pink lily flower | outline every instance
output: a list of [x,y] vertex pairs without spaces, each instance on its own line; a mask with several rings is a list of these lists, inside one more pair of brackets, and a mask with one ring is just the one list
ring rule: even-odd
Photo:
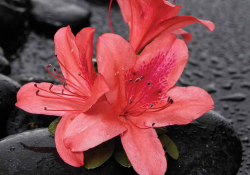
[[180,87],[174,86],[182,73],[188,59],[188,50],[184,41],[177,39],[175,34],[164,33],[162,37],[158,37],[148,44],[138,58],[131,44],[118,35],[114,34],[105,34],[99,37],[97,44],[97,54],[98,70],[104,77],[109,87],[110,91],[106,93],[107,101],[99,101],[88,111],[77,116],[68,126],[64,134],[64,138],[63,142],[67,148],[76,153],[85,151],[115,137],[120,135],[122,144],[127,155],[133,167],[138,174],[165,174],[167,167],[167,163],[164,150],[155,130],[154,127],[161,127],[169,125],[180,125],[187,124],[196,119],[214,107],[214,103],[210,95],[205,91],[197,87]]
[[63,75],[58,72],[56,68],[54,68],[54,74],[50,69],[51,65],[48,65],[46,69],[52,76],[61,81],[64,85],[55,85],[48,83],[29,83],[21,87],[17,95],[17,101],[16,106],[30,113],[50,115],[63,116],[57,128],[55,135],[56,148],[59,154],[64,161],[70,165],[78,167],[83,165],[83,153],[75,153],[65,147],[63,143],[63,134],[67,127],[73,119],[81,113],[89,110],[103,94],[109,90],[109,89],[104,78],[100,73],[96,75],[92,61],[94,28],[84,28],[74,37],[69,26],[60,29],[55,35],[54,39],[55,43],[55,54],[61,68]]
[[132,45],[136,53],[137,53],[156,37],[162,34],[162,32],[179,34],[182,35],[186,42],[188,42],[192,39],[192,35],[181,28],[191,24],[196,23],[200,23],[204,25],[209,31],[214,31],[215,25],[210,21],[198,19],[194,17],[190,16],[177,16],[181,8],[181,5],[172,5],[169,1],[165,0],[117,0],[121,10],[124,20],[129,26],[130,31],[129,34],[129,41]]

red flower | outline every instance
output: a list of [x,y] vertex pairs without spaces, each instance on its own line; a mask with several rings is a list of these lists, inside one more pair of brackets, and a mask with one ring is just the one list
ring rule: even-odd
[[103,94],[109,90],[109,89],[104,78],[101,74],[96,75],[92,61],[94,28],[85,28],[78,33],[76,37],[72,34],[70,27],[66,27],[60,29],[55,35],[55,54],[63,74],[62,76],[55,67],[53,74],[49,69],[52,65],[47,65],[47,71],[54,77],[61,81],[64,85],[53,85],[49,83],[30,83],[23,86],[19,91],[17,95],[17,101],[16,106],[30,113],[52,115],[63,116],[57,128],[55,135],[56,146],[58,152],[64,161],[73,166],[79,166],[83,165],[83,153],[73,153],[65,147],[62,141],[62,137],[65,130],[71,121],[75,117],[80,113],[89,110]]
[[202,24],[206,27],[211,31],[213,31],[215,27],[213,23],[205,20],[201,20],[191,16],[177,16],[181,8],[180,4],[175,6],[166,0],[117,0],[121,10],[124,19],[126,23],[128,23],[130,30],[129,36],[129,40],[136,52],[137,53],[148,44],[152,40],[163,32],[168,32],[166,33],[172,32],[176,34],[181,34],[188,43],[193,36],[182,29],[181,28],[193,23],[197,23],[198,22]]
[[153,127],[160,127],[168,125],[183,124],[187,124],[196,119],[209,110],[213,109],[214,102],[209,94],[205,91],[197,87],[178,87],[174,86],[181,74],[188,59],[188,50],[184,41],[177,39],[175,34],[166,34],[157,38],[148,45],[147,45],[138,58],[131,45],[120,36],[113,34],[105,34],[99,37],[97,44],[97,54],[98,70],[104,77],[111,91],[106,93],[107,101],[97,102],[90,110],[77,116],[69,125],[64,136],[64,143],[66,147],[74,152],[82,152],[94,147],[116,136],[120,135],[123,146],[128,157],[135,171],[140,174],[164,174],[167,168],[167,164],[164,151],[161,143],[158,138],[157,134]]

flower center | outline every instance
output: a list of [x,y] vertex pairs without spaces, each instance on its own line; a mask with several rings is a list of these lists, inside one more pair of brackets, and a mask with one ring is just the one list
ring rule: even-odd
[[126,103],[127,105],[121,110],[123,111],[122,116],[128,116],[126,115],[135,116],[139,116],[146,112],[157,112],[167,108],[174,102],[171,98],[167,93],[167,92],[171,87],[168,83],[169,74],[175,65],[175,56],[170,54],[167,55],[162,53],[160,53],[150,60],[146,59],[140,63],[140,66],[136,66],[132,69],[128,70],[125,75],[125,80],[124,85],[125,89]]
[[130,78],[127,82],[127,86],[126,93],[127,104],[122,113],[121,116],[127,116],[127,115],[136,117],[141,115],[146,112],[157,112],[162,110],[168,107],[172,104],[173,104],[173,101],[168,95],[166,103],[162,100],[163,96],[165,99],[165,95],[159,87],[158,85],[154,86],[153,82],[155,82],[148,79],[151,78],[144,75],[142,75],[136,78],[136,73],[132,73],[132,74],[134,78]]

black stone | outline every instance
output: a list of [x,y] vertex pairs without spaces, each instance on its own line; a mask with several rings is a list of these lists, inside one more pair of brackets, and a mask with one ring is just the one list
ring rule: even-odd
[[91,15],[89,8],[89,3],[83,1],[75,0],[71,1],[63,0],[31,0],[33,8],[31,12],[32,16],[32,21],[33,25],[36,29],[43,30],[48,30],[43,32],[45,32],[45,33],[50,31],[52,35],[57,29],[69,25],[73,28],[77,28],[79,30],[84,27],[89,25],[90,13]]
[[28,0],[1,0],[0,3],[0,26],[1,30],[0,37],[1,37],[0,44],[4,45],[11,40],[17,40],[17,38],[18,34],[22,33],[22,29],[24,28],[25,24],[25,23],[28,19],[30,6],[30,1]]
[[0,73],[4,74],[5,75],[9,75],[11,72],[11,68],[9,62],[4,56],[4,54],[2,49],[0,46]]
[[5,120],[7,116],[8,116],[11,111],[12,107],[15,105],[16,101],[16,96],[18,89],[19,91],[20,86],[21,85],[8,77],[4,76],[5,75],[0,74],[0,121],[1,121]]
[[201,117],[188,125],[178,126],[167,126],[167,134],[176,144],[178,148],[179,152],[179,160],[168,159],[168,167],[167,174],[170,175],[215,175],[236,175],[239,169],[242,159],[242,148],[240,140],[231,124],[223,117],[219,114],[213,111],[210,111]]
[[54,138],[46,129],[36,129],[38,130],[29,131],[19,134],[7,137],[0,142],[0,153],[1,157],[0,162],[0,175],[13,174],[50,174],[57,175],[55,174],[66,175],[71,174],[78,175],[82,174],[87,175],[95,175],[126,174],[135,174],[132,168],[128,169],[121,166],[112,158],[111,158],[101,166],[99,168],[91,170],[87,170],[83,167],[77,168],[72,167],[64,162],[60,157],[57,152],[55,147]]
[[[180,156],[178,160],[174,160],[168,157],[168,169],[166,174],[171,175],[209,175],[213,174],[218,175],[236,175],[240,165],[242,156],[242,150],[241,143],[234,130],[227,120],[215,112],[211,111],[204,115],[202,117],[188,125],[180,126],[171,126],[167,127],[167,134],[176,144],[178,148]],[[0,160],[0,165],[1,173],[6,174],[45,174],[89,174],[93,175],[98,174],[136,174],[132,168],[128,169],[121,166],[112,158],[110,159],[100,167],[93,170],[87,170],[83,167],[79,168],[72,167],[63,162],[55,150],[54,137],[45,129],[38,129],[7,137],[0,142],[0,154],[2,157]]]
[[52,121],[56,119],[57,118],[56,116],[40,115],[36,114],[32,114],[28,113],[17,107],[14,107],[7,120],[6,129],[7,135],[11,135],[34,129],[39,128],[48,127]]

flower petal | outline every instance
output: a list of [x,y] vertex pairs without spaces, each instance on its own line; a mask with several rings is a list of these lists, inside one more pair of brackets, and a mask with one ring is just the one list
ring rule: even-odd
[[200,23],[204,25],[208,30],[212,32],[215,28],[215,26],[213,22],[206,20],[204,20],[198,19],[192,16],[188,16],[184,15],[186,16],[177,16],[173,18],[169,19],[165,21],[160,24],[159,25],[159,29],[156,30],[159,30],[163,29],[165,33],[166,32],[171,32],[177,29],[179,29],[191,24],[196,23]]
[[141,54],[136,62],[134,70],[138,72],[144,73],[144,79],[148,78],[147,82],[148,80],[156,91],[161,91],[166,92],[173,87],[179,78],[183,71],[185,66],[188,59],[188,50],[186,45],[184,41],[177,39],[175,34],[165,33],[157,38],[148,45],[146,47]]
[[[154,38],[152,38],[148,39],[149,35],[149,30],[154,26],[166,20],[175,16],[180,12],[181,6],[177,5],[177,6],[173,5],[169,2],[166,2],[162,0],[143,0],[145,1],[139,0],[119,0],[117,1],[121,9],[122,14],[124,19],[128,24],[130,29],[129,40],[136,52],[137,53],[148,43]],[[159,34],[159,32],[154,34],[156,35],[155,36]],[[146,44],[144,41],[145,39],[147,42]]]
[[83,28],[76,36],[76,43],[79,53],[79,59],[81,63],[83,73],[85,71],[88,76],[84,77],[92,84],[96,77],[96,74],[92,60],[93,56],[93,41],[95,29],[90,27],[85,27],[87,28]]
[[135,171],[139,174],[150,175],[152,174],[157,175],[161,175],[165,173],[167,168],[167,163],[164,150],[155,130],[153,128],[145,129],[141,129],[135,126],[131,123],[127,125],[128,129],[124,134],[121,134],[121,138],[122,144],[127,155]]
[[[30,113],[37,114],[53,115],[62,116],[65,114],[65,111],[61,111],[62,110],[82,110],[82,106],[84,105],[84,102],[75,102],[70,100],[64,99],[55,99],[59,97],[57,96],[52,94],[41,90],[39,91],[39,95],[45,96],[47,97],[42,97],[37,95],[36,93],[38,89],[33,85],[36,83],[29,83],[21,87],[17,94],[17,101],[16,106]],[[51,85],[50,83],[40,83],[36,85],[38,87],[48,91]],[[58,93],[62,93],[63,86],[61,85],[54,85],[53,87],[53,91]],[[44,109],[45,105],[49,109],[56,110],[60,110],[60,111],[52,111],[46,110]]]
[[126,71],[133,67],[135,62],[137,58],[135,53],[131,45],[125,40],[120,36],[115,34],[105,34],[98,38],[97,45],[97,56],[98,70],[104,77],[110,89],[110,92],[106,93],[107,98],[110,103],[118,103],[118,101],[124,101],[125,96],[124,81],[124,75]]
[[180,34],[184,39],[186,43],[189,43],[192,39],[192,34],[191,34],[184,30],[180,28],[180,29],[175,30],[171,33],[178,34]]
[[93,104],[94,105],[97,101],[97,100],[107,92],[109,91],[109,88],[102,74],[99,73],[97,77],[94,82],[92,92],[91,90],[91,95],[86,101],[85,105],[83,107],[83,112],[84,112],[91,108]]
[[204,90],[198,87],[174,87],[167,93],[173,100],[173,104],[161,111],[148,113],[144,113],[142,117],[130,117],[128,118],[137,125],[142,126],[152,126],[152,123],[156,127],[160,127],[170,125],[176,125],[174,124],[180,125],[187,124],[194,120],[198,118],[208,111],[214,108],[214,104],[213,100],[209,94]]
[[76,115],[77,114],[71,113],[66,113],[61,119],[56,129],[55,136],[55,142],[57,151],[61,158],[68,164],[72,166],[77,167],[83,166],[84,162],[83,152],[76,152],[78,153],[73,152],[65,147],[63,142],[63,138],[65,131],[72,120]]
[[88,112],[81,114],[75,118],[69,126],[64,136],[64,142],[65,146],[73,151],[85,151],[98,145],[106,141],[111,139],[127,130],[127,129],[123,124],[118,118],[118,115],[112,107],[106,102],[99,102],[92,107]]
[[[153,39],[164,31],[169,33],[186,26],[190,24],[199,22],[209,29],[211,31],[213,31],[215,26],[212,22],[203,20],[197,19],[191,16],[176,16],[179,12],[181,8],[179,5],[175,6],[168,1],[158,0],[153,1],[149,0],[143,0],[145,1],[137,0],[117,0],[118,3],[121,9],[122,14],[125,21],[129,26],[130,30],[129,37],[130,42],[137,53],[149,43]],[[190,40],[190,35],[184,34],[184,38],[189,37],[185,40]]]
[[81,62],[80,62],[78,49],[76,45],[75,38],[75,37],[71,31],[70,27],[68,26],[69,27],[65,27],[58,30],[54,37],[55,47],[55,53],[57,54],[57,58],[64,76],[67,80],[65,81],[67,82],[75,85],[73,89],[70,85],[70,87],[74,92],[83,93],[83,95],[90,95],[90,92],[88,87],[89,83],[78,75],[79,72],[84,78],[85,74],[79,66]]
[[[138,51],[144,47],[147,44],[154,38],[159,35],[160,35],[161,32],[168,33],[173,32],[173,31],[184,27],[191,24],[196,23],[200,23],[204,25],[209,31],[213,31],[215,28],[215,26],[213,22],[205,20],[201,20],[191,16],[177,16],[161,22],[157,24],[148,31],[147,36],[142,39],[140,43],[135,50]],[[130,43],[134,46],[132,42]]]

